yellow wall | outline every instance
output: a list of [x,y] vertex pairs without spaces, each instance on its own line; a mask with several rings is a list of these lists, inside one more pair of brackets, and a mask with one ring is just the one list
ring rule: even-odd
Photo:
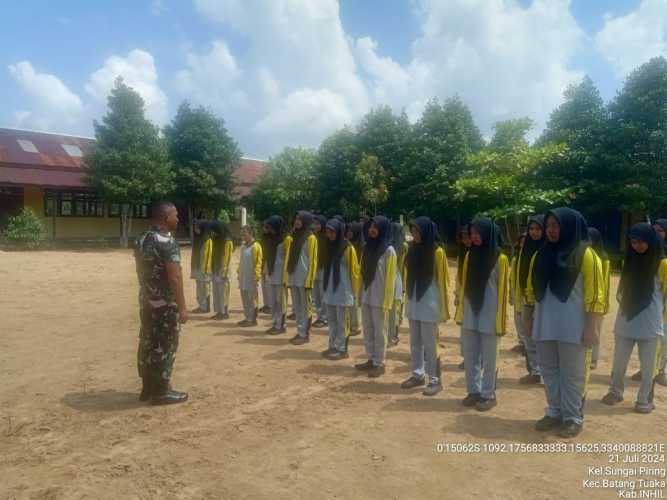
[[[103,238],[118,238],[120,234],[120,218],[108,218],[106,211],[104,217],[56,217],[55,231],[56,239]],[[44,196],[43,191],[40,187],[25,186],[24,191],[24,206],[31,208],[42,221],[47,231],[48,238],[52,238],[53,226],[53,217],[44,217]],[[131,225],[131,236],[136,236],[148,228],[150,222],[146,219],[133,219]]]

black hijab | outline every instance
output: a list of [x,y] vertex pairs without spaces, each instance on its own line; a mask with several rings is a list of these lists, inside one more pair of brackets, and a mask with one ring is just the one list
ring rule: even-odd
[[587,248],[588,233],[586,220],[578,211],[565,207],[560,207],[546,213],[545,220],[545,226],[550,216],[555,217],[560,226],[560,237],[558,242],[552,243],[546,239],[544,244],[537,254],[535,261],[533,276],[533,284],[537,301],[541,301],[544,297],[548,286],[561,303],[567,301],[580,273],[583,256]]
[[218,275],[222,267],[224,248],[225,242],[232,239],[231,234],[226,223],[216,220],[210,223],[210,227],[212,239],[213,251],[212,269],[214,274]]
[[[534,254],[543,246],[545,239],[545,215],[536,215],[528,219],[528,229],[526,233],[526,237],[521,254],[521,258],[519,264],[519,272],[518,274],[520,290],[525,290],[527,286],[527,280],[529,272],[530,263]],[[533,240],[530,235],[530,224],[538,224],[542,229],[542,237],[538,240]]]
[[314,221],[318,222],[321,228],[319,232],[314,235],[317,237],[318,243],[318,257],[317,266],[318,270],[323,269],[325,260],[326,260],[325,254],[328,247],[325,229],[327,222],[327,218],[323,215],[314,215]]
[[604,247],[604,243],[602,239],[602,236],[599,230],[593,227],[588,227],[588,233],[589,239],[591,243],[591,246],[598,256],[603,260],[608,260],[608,255]]
[[203,243],[205,239],[208,235],[210,230],[211,221],[203,219],[198,219],[194,221],[194,225],[200,230],[198,234],[195,230],[193,234],[192,246],[191,271],[199,271],[200,263],[200,254]]
[[469,224],[465,224],[467,225],[462,226],[459,233],[459,240],[457,262],[457,273],[460,273],[462,268],[466,253],[469,251],[470,247],[466,246],[463,242],[462,234],[469,234]]
[[367,238],[363,251],[363,256],[361,261],[362,267],[361,271],[364,285],[364,289],[367,289],[371,284],[375,276],[378,262],[390,244],[390,222],[385,216],[376,216],[369,220],[368,229],[374,224],[378,229],[378,236],[375,238]]
[[481,236],[481,245],[477,246],[473,244],[470,249],[468,264],[468,269],[465,292],[475,314],[479,313],[484,303],[484,296],[487,282],[495,266],[501,251],[499,244],[499,235],[500,231],[497,225],[490,219],[486,217],[477,217],[470,224],[471,228],[475,227]]
[[302,227],[298,230],[293,230],[293,240],[290,249],[287,268],[289,274],[293,273],[296,268],[301,252],[303,246],[306,240],[312,233],[313,214],[307,211],[300,211],[296,214],[296,218],[300,219],[302,223]]
[[[654,221],[654,225],[658,225],[659,226],[667,233],[667,219],[661,218]],[[662,241],[663,250],[667,251],[667,239]]]
[[626,254],[625,261],[620,280],[619,289],[622,293],[620,307],[623,314],[630,320],[634,318],[650,304],[654,291],[654,280],[663,256],[663,246],[657,233],[652,225],[647,223],[639,223],[632,227],[629,234],[630,239],[640,240],[648,244],[648,250],[643,254],[639,254],[629,245]]
[[278,245],[283,242],[286,232],[284,219],[278,215],[273,215],[266,220],[264,224],[272,229],[273,233],[264,235],[263,249],[269,274],[273,274],[277,252]]
[[348,230],[353,234],[349,241],[354,247],[359,259],[362,254],[362,250],[363,244],[361,233],[362,233],[362,224],[359,222],[353,222],[347,225],[346,230]]
[[406,259],[407,271],[407,288],[408,296],[411,297],[416,291],[416,299],[420,300],[433,281],[436,244],[438,237],[436,225],[431,219],[425,216],[420,216],[413,220],[410,225],[418,230],[421,236],[421,242],[417,244],[414,240],[410,245]]
[[391,225],[391,245],[394,249],[397,256],[397,260],[399,260],[405,251],[405,232],[404,228],[401,224],[397,222],[393,222]]
[[333,288],[334,292],[338,288],[340,281],[340,266],[341,260],[346,249],[350,243],[344,238],[345,225],[337,219],[331,219],[325,223],[325,227],[333,230],[336,234],[336,238],[333,242],[327,238],[327,250],[324,265],[323,286],[324,290],[328,289],[331,270],[333,267]]

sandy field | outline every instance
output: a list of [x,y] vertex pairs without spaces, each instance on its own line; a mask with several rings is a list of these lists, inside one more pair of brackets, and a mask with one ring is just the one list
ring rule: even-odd
[[[408,374],[407,323],[402,330],[402,344],[389,351],[386,376],[372,381],[352,367],[364,358],[361,336],[351,339],[350,359],[337,362],[322,359],[319,352],[326,347],[326,330],[315,330],[310,344],[299,347],[288,345],[288,336],[268,337],[262,332],[270,325],[265,315],[257,328],[238,329],[240,301],[237,289],[232,292],[232,320],[216,322],[199,315],[184,326],[173,382],[176,389],[189,391],[189,403],[167,407],[151,407],[137,401],[140,384],[135,364],[138,329],[137,283],[130,251],[112,250],[81,252],[0,253],[0,499],[247,499],[342,498],[365,499],[467,498],[506,499],[618,498],[618,488],[584,488],[583,480],[624,479],[589,471],[589,467],[610,465],[608,453],[586,453],[593,448],[562,452],[513,452],[513,446],[564,443],[555,435],[534,432],[533,423],[542,416],[545,403],[542,386],[521,387],[516,380],[524,373],[524,359],[508,351],[517,341],[513,333],[503,339],[499,363],[498,406],[487,414],[460,406],[465,393],[464,373],[459,370],[458,328],[451,322],[441,327],[445,390],[433,399],[400,390],[399,384]],[[664,442],[667,435],[667,388],[656,387],[656,411],[646,416],[632,412],[637,383],[628,380],[625,401],[612,409],[599,402],[607,389],[613,345],[612,326],[615,309],[605,322],[600,365],[591,377],[585,429],[575,444]],[[470,452],[441,452],[444,445],[470,445]],[[186,281],[189,306],[194,307],[194,283]],[[189,249],[182,250],[185,264],[189,269]],[[635,353],[628,374],[639,366]],[[626,464],[632,471],[651,464]]]

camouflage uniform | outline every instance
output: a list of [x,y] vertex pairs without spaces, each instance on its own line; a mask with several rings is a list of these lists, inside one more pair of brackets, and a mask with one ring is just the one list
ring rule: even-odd
[[140,377],[156,383],[162,380],[168,381],[171,376],[179,339],[180,327],[177,304],[169,286],[166,267],[167,262],[181,263],[180,250],[174,238],[170,234],[162,235],[157,228],[153,227],[138,237],[135,244],[135,256],[140,289],[139,295],[141,323],[138,353],[138,372]]

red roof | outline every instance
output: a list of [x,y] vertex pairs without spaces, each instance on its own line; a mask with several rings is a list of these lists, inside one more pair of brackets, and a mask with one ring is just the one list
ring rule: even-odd
[[[0,128],[0,183],[13,184],[34,185],[50,187],[86,188],[81,157],[69,155],[63,146],[76,146],[85,154],[94,144],[95,140],[91,138],[5,128]],[[235,192],[239,197],[248,195],[252,187],[267,168],[267,162],[255,159],[242,158],[234,175],[237,185]],[[38,152],[25,151],[18,141],[29,141]]]

